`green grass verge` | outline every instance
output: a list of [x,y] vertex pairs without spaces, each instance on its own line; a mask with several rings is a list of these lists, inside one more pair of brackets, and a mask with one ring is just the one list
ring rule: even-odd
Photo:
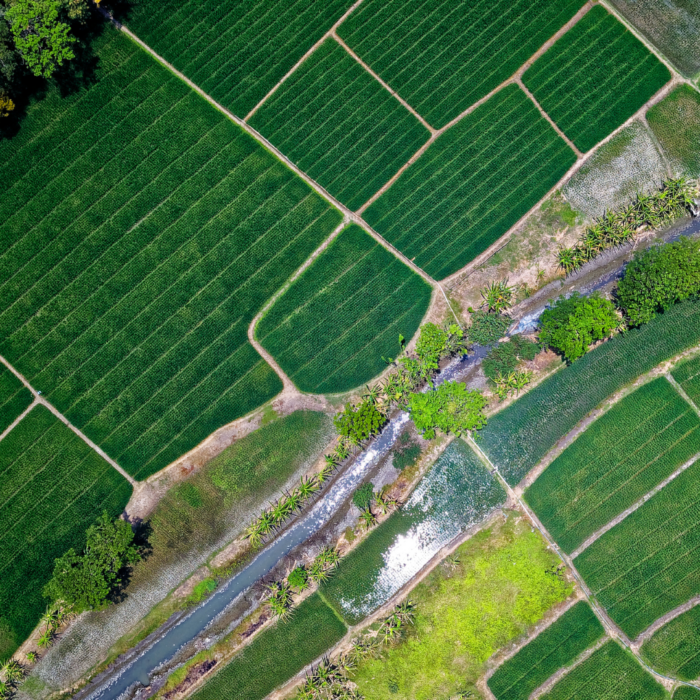
[[516,485],[556,443],[593,409],[612,394],[642,374],[700,341],[700,302],[688,301],[674,306],[645,325],[610,340],[547,379],[508,407],[489,419],[488,425],[480,432],[481,446],[511,485]]
[[523,76],[523,81],[547,113],[583,153],[589,150],[628,119],[664,85],[671,79],[670,71],[628,30],[602,6],[596,6],[528,69]]
[[611,618],[630,638],[634,638],[657,619],[700,593],[700,561],[696,555],[700,544],[700,462],[699,460],[643,505],[586,549],[575,560],[575,565],[597,599],[606,609]]
[[0,236],[7,244],[0,258],[0,295],[7,304],[0,315],[0,350],[53,404],[131,474],[142,479],[175,460],[221,426],[259,406],[281,390],[281,381],[247,341],[247,327],[259,309],[339,223],[341,215],[261,146],[117,30],[106,27],[94,47],[99,60],[96,80],[87,88],[63,99],[55,89],[30,108],[18,136],[0,143],[3,177],[0,187]]
[[500,666],[488,682],[488,686],[499,700],[527,700],[532,692],[539,687],[558,670],[572,663],[577,657],[606,633],[587,602],[580,601],[567,611],[516,654]]
[[361,4],[339,28],[338,33],[376,72],[435,128],[440,128],[506,80],[576,13],[583,4],[580,0],[503,0],[465,3],[457,0],[370,0]]
[[198,700],[213,700],[234,698],[238,700],[260,700],[338,642],[348,632],[342,622],[317,594],[313,594],[299,605],[294,611],[291,619],[285,622],[278,622],[272,627],[262,632],[196,693],[191,698]]
[[692,401],[697,404],[700,399],[700,355],[686,361],[673,368],[671,373]]
[[384,357],[395,357],[399,351],[399,334],[409,339],[414,335],[430,303],[432,289],[422,278],[355,224],[345,229],[273,305],[256,326],[256,336],[301,390],[316,393],[346,391],[367,382],[386,368]]
[[15,419],[32,403],[32,394],[12,372],[3,365],[0,365],[0,433],[10,426]]
[[593,533],[633,504],[692,457],[700,452],[700,418],[666,378],[662,377],[647,384],[622,400],[596,421],[549,466],[526,493],[525,498],[552,536],[567,553],[571,553]]
[[553,187],[575,161],[575,155],[519,87],[512,84],[502,90],[439,137],[363,215],[368,223],[391,243],[436,279],[441,279],[457,271],[496,241]]
[[429,130],[334,40],[328,38],[256,113],[249,123],[328,191],[352,210],[356,210],[386,183],[430,137]]
[[122,512],[130,497],[133,488],[124,478],[43,406],[36,406],[0,443],[0,600],[0,658],[8,657],[36,626],[48,602],[42,597],[42,589],[53,573],[54,560],[72,547],[79,551],[84,545],[86,530],[105,509],[114,518]]

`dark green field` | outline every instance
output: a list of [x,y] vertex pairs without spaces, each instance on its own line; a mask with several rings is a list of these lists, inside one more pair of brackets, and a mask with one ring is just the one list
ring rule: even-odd
[[365,211],[364,217],[375,230],[436,279],[441,279],[457,271],[498,239],[553,187],[575,161],[575,155],[518,86],[513,85],[505,88],[439,137],[415,163],[411,165],[389,189]]
[[669,70],[628,30],[603,7],[597,5],[524,73],[523,82],[554,121],[583,153],[589,150],[628,119],[664,85],[672,78]]
[[399,352],[399,334],[410,339],[416,331],[430,303],[431,288],[423,279],[355,224],[344,230],[275,303],[256,326],[256,336],[301,390],[320,393],[346,391],[367,382],[387,367],[384,357],[395,357]]
[[17,137],[1,143],[0,236],[8,244],[0,259],[0,295],[7,304],[0,315],[0,351],[53,404],[135,477],[144,478],[176,459],[221,426],[261,405],[282,389],[282,383],[247,341],[247,327],[258,310],[338,224],[341,216],[273,156],[120,33],[107,28],[95,47],[100,60],[98,78],[90,87],[62,100],[54,90],[30,110]]
[[672,371],[672,375],[692,401],[697,405],[700,400],[700,355],[676,366]]
[[674,692],[673,696],[673,700],[700,700],[700,689],[690,686],[680,685]]
[[32,403],[32,396],[30,391],[24,387],[20,380],[8,369],[4,365],[0,365],[0,434],[12,424],[12,422]]
[[691,681],[700,677],[700,606],[696,606],[672,620],[662,627],[649,639],[644,643],[641,650],[644,657],[651,666],[665,675],[687,681]]
[[42,589],[51,576],[55,559],[72,546],[78,551],[84,545],[86,528],[105,510],[114,518],[122,512],[132,492],[131,486],[125,479],[43,406],[36,406],[0,443],[0,596],[0,659],[12,653],[34,628],[45,609],[47,601],[42,596]]
[[365,0],[339,28],[338,33],[354,51],[435,128],[440,128],[506,80],[583,6],[582,0],[508,0],[465,2],[457,0]]
[[250,120],[252,125],[324,188],[352,210],[356,210],[387,182],[429,138],[430,132],[334,40],[328,39],[280,88]]
[[526,499],[550,534],[567,553],[571,553],[592,534],[642,497],[700,451],[700,417],[663,376],[645,385],[621,401],[596,421],[549,466],[526,493]]

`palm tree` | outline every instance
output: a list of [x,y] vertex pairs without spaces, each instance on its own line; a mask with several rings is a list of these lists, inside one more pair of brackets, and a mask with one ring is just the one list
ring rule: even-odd
[[22,666],[14,659],[10,659],[4,663],[0,669],[0,674],[4,676],[5,681],[9,684],[15,686],[23,679],[25,674]]
[[41,648],[48,648],[51,644],[53,640],[53,633],[47,628],[44,633],[40,637],[37,642],[38,646]]
[[486,306],[489,312],[493,312],[500,313],[509,309],[512,305],[516,288],[508,286],[508,279],[505,280],[497,282],[493,281],[483,288],[480,293],[484,302],[481,306]]
[[361,512],[360,516],[360,520],[362,524],[367,530],[371,529],[377,522],[377,518],[372,512],[370,508],[366,508]]
[[299,496],[304,501],[308,500],[311,496],[319,490],[319,486],[316,477],[312,477],[306,478],[302,477],[298,489]]
[[413,622],[415,613],[415,606],[409,599],[399,604],[395,607],[394,614],[398,616],[400,620],[407,624],[411,624]]

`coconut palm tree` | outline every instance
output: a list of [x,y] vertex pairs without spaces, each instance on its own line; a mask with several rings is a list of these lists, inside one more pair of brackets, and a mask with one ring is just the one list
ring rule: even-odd
[[377,518],[372,512],[370,508],[365,508],[360,515],[360,520],[362,525],[368,530],[372,528],[377,522]]
[[316,478],[312,476],[307,478],[302,477],[298,489],[299,496],[304,501],[308,500],[310,497],[318,491],[320,487]]
[[483,300],[482,306],[486,306],[489,312],[500,313],[509,309],[512,305],[515,293],[515,288],[508,286],[508,279],[499,282],[493,281],[483,288],[480,293]]

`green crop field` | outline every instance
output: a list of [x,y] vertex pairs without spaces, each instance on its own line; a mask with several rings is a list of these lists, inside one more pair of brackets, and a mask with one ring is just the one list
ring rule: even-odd
[[649,639],[645,641],[641,649],[643,656],[651,666],[665,675],[688,681],[696,680],[700,675],[700,606],[696,606],[672,620],[662,627]]
[[261,405],[282,389],[281,381],[249,344],[246,329],[259,309],[339,223],[341,215],[263,148],[120,33],[106,28],[95,47],[100,59],[98,79],[88,88],[64,99],[54,90],[30,109],[16,138],[0,143],[3,177],[0,187],[0,236],[7,244],[0,258],[4,307],[0,316],[0,351],[42,394],[133,475],[143,479],[174,460],[221,426]]
[[489,687],[498,700],[527,700],[533,691],[539,687],[559,669],[570,664],[584,651],[606,633],[587,602],[580,601],[562,615],[550,626],[544,630],[515,655],[498,668],[488,682]]
[[700,689],[690,686],[682,685],[677,687],[673,695],[673,700],[700,700]]
[[588,659],[568,673],[555,685],[551,691],[541,696],[545,700],[631,700],[663,700],[668,697],[665,690],[636,660],[631,653],[627,652],[614,641],[610,641],[592,654]]
[[262,700],[276,687],[286,681],[338,642],[347,631],[346,627],[316,593],[296,607],[289,621],[279,622],[259,635],[198,691],[191,698],[198,700],[230,700]]
[[630,638],[634,638],[657,619],[700,593],[700,561],[697,556],[697,549],[700,545],[700,459],[643,505],[582,552],[575,560],[576,567],[597,599],[606,609],[611,618]]
[[550,534],[567,553],[571,553],[593,533],[633,504],[700,451],[700,420],[694,410],[663,376],[645,385],[621,401],[596,421],[549,466],[526,493],[526,499]]
[[597,5],[524,73],[523,81],[547,113],[583,153],[589,150],[629,118],[662,87],[671,79],[670,71],[628,30],[603,7]]
[[645,325],[614,338],[553,375],[508,407],[490,418],[487,427],[480,432],[481,446],[509,483],[514,486],[527,474],[552,447],[592,410],[612,394],[642,374],[686,349],[700,343],[700,302],[688,301],[674,306]]
[[553,187],[575,161],[575,155],[519,87],[513,85],[505,88],[439,137],[416,162],[412,164],[388,190],[366,210],[364,217],[374,229],[436,279],[441,279],[457,271],[498,239]]
[[131,486],[125,479],[43,406],[36,406],[0,443],[0,613],[0,659],[11,654],[35,627],[46,607],[46,600],[42,596],[42,589],[51,576],[56,558],[72,547],[78,550],[84,545],[86,528],[106,509],[113,518],[122,512],[131,494]]
[[700,355],[676,366],[672,371],[672,375],[692,401],[697,405],[700,400]]
[[513,75],[545,42],[573,17],[583,4],[582,0],[504,0],[466,3],[456,0],[365,0],[339,28],[338,33],[354,51],[435,128],[440,128]]
[[4,365],[0,365],[0,433],[7,429],[12,423],[32,402],[32,396],[30,391],[24,387],[20,380],[8,369]]
[[386,368],[384,357],[395,357],[399,351],[399,334],[410,339],[418,328],[430,302],[431,288],[422,278],[355,224],[345,229],[273,305],[256,326],[256,336],[301,390],[320,393],[345,391],[363,384]]
[[197,0],[184,0],[156,6],[143,0],[136,0],[128,15],[127,24],[140,38],[221,104],[243,118],[261,100],[352,5],[352,0],[329,0],[322,2],[311,0],[252,0],[204,5]]
[[328,191],[352,210],[356,210],[386,183],[429,138],[431,132],[335,41],[329,38],[280,88],[251,119],[250,123],[302,169]]

